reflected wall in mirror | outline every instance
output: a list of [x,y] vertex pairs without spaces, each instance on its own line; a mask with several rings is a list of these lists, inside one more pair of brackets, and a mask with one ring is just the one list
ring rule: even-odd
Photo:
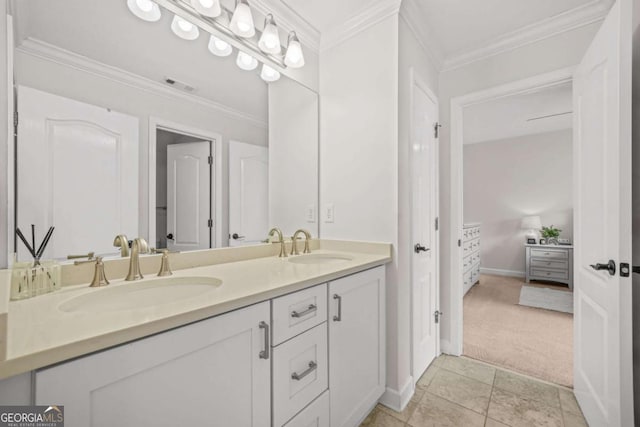
[[[214,56],[206,49],[210,38],[203,31],[195,42],[176,38],[170,28],[172,16],[164,12],[159,22],[143,22],[128,11],[126,0],[103,1],[93,0],[35,0],[12,2],[15,36],[14,71],[19,118],[16,152],[17,185],[16,200],[17,215],[10,219],[10,227],[30,228],[31,223],[43,234],[50,225],[57,228],[43,257],[60,259],[93,251],[98,254],[117,255],[112,239],[119,234],[125,234],[129,240],[142,235],[153,247],[185,250],[258,243],[265,239],[270,226],[279,226],[289,237],[297,228],[308,228],[314,237],[318,235],[318,95],[285,76],[269,85],[260,78],[260,70],[242,71],[236,64],[237,51],[227,57]],[[18,259],[29,259],[28,253],[18,241]]]

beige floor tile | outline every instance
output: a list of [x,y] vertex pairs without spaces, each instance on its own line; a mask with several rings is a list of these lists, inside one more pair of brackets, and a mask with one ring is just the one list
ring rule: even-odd
[[378,405],[378,408],[382,411],[404,422],[408,421],[423,396],[425,392],[424,390],[416,389],[416,391],[409,402],[405,408],[402,412],[398,412],[383,405]]
[[418,381],[416,385],[416,389],[420,389],[424,392],[433,379],[440,368],[432,364],[425,372],[422,376]]
[[444,369],[440,369],[436,374],[430,385],[427,387],[427,391],[435,395],[472,410],[481,414],[486,414],[491,394],[491,386],[476,380],[448,371]]
[[434,360],[431,364],[431,366],[436,367],[440,367],[449,356],[444,354],[442,354]]
[[484,416],[443,399],[427,392],[417,407],[410,419],[408,425],[414,427],[483,427],[485,419]]
[[549,405],[560,408],[559,391],[557,387],[550,385],[522,376],[501,370],[497,370],[494,385],[494,387],[520,395],[529,398],[541,401]]
[[589,427],[586,421],[582,415],[572,414],[573,413],[563,412],[564,427]]
[[395,418],[376,407],[361,424],[360,427],[403,427],[407,424]]
[[485,423],[485,427],[511,427],[507,425],[489,418],[487,418]]
[[493,386],[494,377],[496,372],[495,368],[474,361],[469,359],[458,357],[447,357],[443,363],[442,368],[479,381]]
[[582,412],[575,398],[574,393],[568,390],[559,389],[559,395],[561,406],[562,411],[570,413],[576,415],[582,416]]
[[562,427],[563,424],[561,411],[559,407],[547,404],[542,401],[522,396],[496,388],[494,388],[491,399],[488,412],[488,417],[513,427]]

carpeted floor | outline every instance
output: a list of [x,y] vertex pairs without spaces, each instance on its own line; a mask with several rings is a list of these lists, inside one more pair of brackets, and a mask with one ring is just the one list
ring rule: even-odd
[[[524,279],[489,275],[481,275],[480,280],[464,297],[464,347],[463,352],[465,356],[507,368],[550,382],[570,387],[573,385],[573,316],[570,314],[518,305],[521,287],[525,284]],[[569,291],[566,286],[545,285],[540,286]]]

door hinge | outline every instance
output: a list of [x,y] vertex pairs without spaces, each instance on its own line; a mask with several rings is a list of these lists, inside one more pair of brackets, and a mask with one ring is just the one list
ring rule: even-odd
[[13,120],[14,128],[17,129],[19,121],[19,116],[18,111],[14,111]]
[[462,246],[462,242],[461,239],[458,239],[458,247],[461,247]]
[[208,164],[211,165],[213,164],[213,156],[209,155],[211,156],[208,156]]
[[435,230],[438,231],[439,227],[439,217],[436,217],[435,222]]
[[441,123],[440,125],[437,121],[434,125],[434,136],[436,139],[439,138],[439,130],[441,127]]
[[443,313],[442,312],[437,310],[437,311],[434,312],[435,324],[439,323],[440,317],[441,317]]
[[213,228],[213,221],[212,219],[208,219],[208,226],[209,228]]

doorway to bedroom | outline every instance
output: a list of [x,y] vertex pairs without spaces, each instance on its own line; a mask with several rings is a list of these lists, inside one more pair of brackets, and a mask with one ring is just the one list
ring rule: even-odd
[[462,159],[463,205],[462,261],[463,272],[463,355],[568,387],[573,386],[573,219],[572,82],[568,80],[556,84],[488,100],[464,107]]

